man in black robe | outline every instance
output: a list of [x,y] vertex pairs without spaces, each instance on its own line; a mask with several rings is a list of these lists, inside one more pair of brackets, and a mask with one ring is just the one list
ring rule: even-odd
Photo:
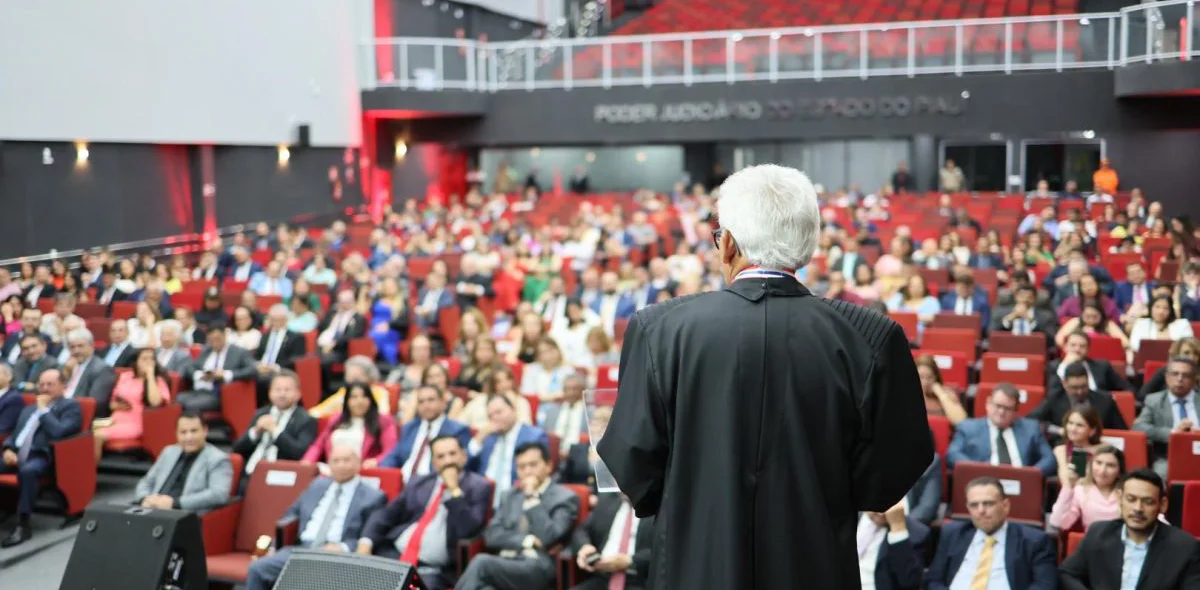
[[794,278],[794,270],[808,263],[816,247],[820,219],[814,186],[800,171],[776,166],[760,166],[737,172],[722,185],[718,206],[721,225],[714,236],[728,287],[722,291],[672,299],[639,311],[628,325],[622,352],[618,403],[597,450],[641,518],[655,516],[655,543],[648,587],[657,590],[800,587],[828,590],[860,587],[856,545],[858,511],[885,512],[901,499],[922,474],[934,452],[919,381],[904,331],[887,317],[851,304],[818,299]]

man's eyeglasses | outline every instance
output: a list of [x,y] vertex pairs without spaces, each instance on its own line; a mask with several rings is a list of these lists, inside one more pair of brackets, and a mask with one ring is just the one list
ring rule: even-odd
[[714,248],[719,249],[720,247],[720,239],[724,232],[724,228],[718,227],[712,231],[712,236]]

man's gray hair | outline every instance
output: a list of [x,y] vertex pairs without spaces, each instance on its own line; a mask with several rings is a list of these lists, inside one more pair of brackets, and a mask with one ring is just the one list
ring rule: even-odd
[[167,319],[159,321],[156,325],[159,333],[169,330],[173,330],[177,335],[182,335],[183,329],[182,323],[174,319]]
[[751,264],[771,269],[787,269],[803,267],[808,264],[817,247],[821,221],[816,189],[805,174],[793,168],[769,164],[746,168],[730,176],[719,188],[718,215],[721,226],[729,231],[739,250]]
[[368,380],[371,384],[378,383],[381,379],[381,375],[379,370],[375,363],[368,357],[364,355],[356,355],[351,357],[345,362],[345,366],[358,366],[367,376]]
[[281,303],[276,303],[271,306],[268,311],[268,316],[279,314],[281,314],[285,316],[289,315],[290,312],[287,306]]
[[67,343],[83,341],[90,345],[94,345],[94,336],[87,328],[80,328],[71,331],[67,334],[66,339]]

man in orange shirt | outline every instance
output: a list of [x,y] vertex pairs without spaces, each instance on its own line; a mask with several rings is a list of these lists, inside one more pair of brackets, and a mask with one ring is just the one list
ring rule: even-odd
[[1103,193],[1112,195],[1116,194],[1119,183],[1118,175],[1115,169],[1111,168],[1110,161],[1106,158],[1101,158],[1099,169],[1094,173],[1093,178],[1094,191],[1098,193]]

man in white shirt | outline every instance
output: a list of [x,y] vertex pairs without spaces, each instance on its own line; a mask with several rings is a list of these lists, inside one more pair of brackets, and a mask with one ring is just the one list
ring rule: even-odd
[[572,544],[578,568],[594,574],[586,580],[575,586],[574,590],[607,590],[614,587],[626,590],[641,590],[645,588],[650,567],[651,549],[653,545],[653,519],[638,519],[627,497],[618,493],[607,493],[600,496],[584,524],[574,532]]
[[245,472],[247,476],[242,478],[243,489],[259,462],[283,460],[296,461],[301,459],[308,448],[317,438],[318,422],[299,406],[300,394],[300,378],[292,371],[285,369],[274,375],[269,388],[270,405],[259,409],[251,421],[251,427],[233,444],[233,450],[245,458]]
[[917,590],[921,587],[924,564],[924,545],[930,530],[924,525],[906,517],[906,503],[903,499],[885,513],[865,512],[861,514],[856,534],[860,579],[863,590]]
[[1017,388],[1007,382],[996,385],[986,403],[987,417],[965,420],[957,426],[946,456],[948,468],[952,469],[959,461],[981,462],[996,465],[1027,466],[1037,468],[1048,477],[1057,472],[1057,461],[1036,420],[1018,417],[1021,395]]
[[[299,547],[340,553],[352,551],[370,515],[385,505],[386,495],[374,487],[364,484],[359,475],[361,460],[358,449],[351,447],[334,447],[329,456],[330,477],[316,479],[285,513],[282,520],[298,522]],[[270,555],[254,561],[247,572],[246,590],[269,590],[280,575],[291,554],[291,547],[281,547]]]
[[248,250],[244,247],[239,245],[233,246],[230,250],[234,260],[230,268],[229,278],[235,281],[244,282],[248,282],[256,271],[257,273],[260,269],[257,264],[251,259]]
[[37,307],[39,299],[53,297],[56,291],[54,287],[50,282],[51,275],[49,267],[43,265],[36,268],[33,275],[33,282],[25,294],[24,298],[29,307]]
[[305,354],[306,346],[303,337],[288,330],[289,313],[287,307],[280,303],[272,306],[267,315],[267,330],[262,337],[259,345],[254,354],[256,361],[259,401],[261,406],[265,401],[268,388],[273,376],[282,369],[293,369],[295,360]]
[[40,328],[41,332],[45,334],[55,343],[61,343],[68,331],[65,326],[68,320],[83,322],[82,318],[74,314],[76,299],[72,293],[60,293],[55,296],[54,312],[43,317]]

